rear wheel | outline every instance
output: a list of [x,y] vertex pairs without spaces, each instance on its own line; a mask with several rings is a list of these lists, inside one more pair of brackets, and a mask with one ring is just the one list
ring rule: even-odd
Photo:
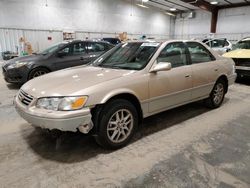
[[105,148],[112,149],[117,149],[122,147],[129,143],[129,142],[132,138],[137,128],[138,124],[138,114],[135,107],[128,101],[126,100],[121,99],[117,99],[110,102],[105,105],[100,114],[99,120],[99,125],[96,138],[97,143]]
[[224,98],[226,91],[226,84],[224,80],[220,79],[216,82],[216,83],[211,93],[209,98],[205,100],[206,105],[210,108],[216,108],[220,107],[224,99]]
[[28,77],[29,80],[35,78],[35,77],[39,77],[40,76],[48,73],[50,71],[48,69],[44,68],[40,67],[42,68],[36,68],[31,71],[29,75],[29,79]]

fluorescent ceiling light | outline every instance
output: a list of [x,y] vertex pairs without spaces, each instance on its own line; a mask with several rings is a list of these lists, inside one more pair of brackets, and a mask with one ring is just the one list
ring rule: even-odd
[[136,5],[141,7],[144,8],[150,8],[142,4],[136,4]]
[[176,11],[178,9],[174,8],[171,8],[168,10],[172,11]]
[[210,4],[215,5],[219,4],[218,3],[217,1],[211,1]]
[[176,15],[172,13],[168,12],[166,12],[164,13],[170,16],[174,16],[175,18]]
[[142,0],[142,2],[148,2],[150,0]]

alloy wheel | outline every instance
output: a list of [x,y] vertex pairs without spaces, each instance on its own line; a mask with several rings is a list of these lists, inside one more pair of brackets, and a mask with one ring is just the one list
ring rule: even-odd
[[220,83],[216,84],[216,85],[213,92],[213,100],[216,105],[220,104],[223,99],[224,93],[224,87],[222,83]]
[[114,143],[120,143],[127,139],[131,133],[132,130],[134,125],[133,115],[132,114],[129,110],[125,109],[120,109],[113,114],[109,120],[107,128],[107,135],[111,142],[112,141]]
[[36,71],[33,76],[33,78],[43,75],[47,73],[46,71]]

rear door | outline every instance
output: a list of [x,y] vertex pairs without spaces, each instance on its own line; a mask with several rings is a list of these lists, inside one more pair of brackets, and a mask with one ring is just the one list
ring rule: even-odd
[[214,85],[219,73],[219,68],[218,63],[215,58],[210,52],[210,51],[201,44],[197,42],[186,42],[190,55],[192,66],[191,64],[192,72],[193,87],[192,92],[192,99],[195,100],[193,99],[203,98],[209,95]]

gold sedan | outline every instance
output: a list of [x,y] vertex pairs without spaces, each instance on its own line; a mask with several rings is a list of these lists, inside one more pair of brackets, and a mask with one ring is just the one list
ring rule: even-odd
[[33,126],[51,130],[56,129],[63,131],[79,131],[85,134],[92,133],[95,137],[98,143],[104,147],[114,149],[119,148],[125,145],[130,141],[134,134],[138,125],[144,118],[163,111],[192,102],[204,99],[207,105],[212,108],[217,108],[222,104],[224,97],[228,90],[228,86],[234,83],[236,76],[234,66],[234,62],[230,59],[222,57],[218,55],[199,42],[174,40],[175,41],[155,42],[131,42],[120,44],[97,59],[91,65],[72,68],[48,74],[34,79],[23,85],[14,101],[18,113]]

